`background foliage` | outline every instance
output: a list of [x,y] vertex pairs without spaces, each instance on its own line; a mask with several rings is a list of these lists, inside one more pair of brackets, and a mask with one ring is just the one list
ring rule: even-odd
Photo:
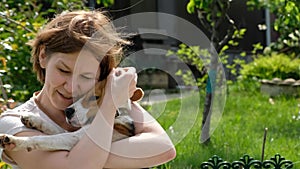
[[275,18],[273,25],[274,30],[279,34],[277,41],[273,42],[269,47],[273,50],[281,52],[290,53],[295,53],[299,55],[300,51],[300,32],[299,34],[300,29],[299,25],[300,19],[300,0],[248,0],[247,3],[250,9],[258,8],[259,9],[263,9],[268,8]]
[[[205,87],[205,81],[207,80],[207,76],[205,70],[205,66],[209,65],[208,64],[210,55],[208,50],[206,49],[200,49],[200,46],[188,46],[184,44],[180,44],[178,50],[174,51],[170,50],[168,51],[167,56],[175,55],[177,56],[192,69],[188,70],[177,70],[176,75],[181,77],[185,84],[185,85],[189,85],[194,86],[196,85],[201,88],[201,87]],[[196,81],[192,80],[196,77]],[[191,71],[195,69],[198,71]],[[201,73],[200,69],[201,70],[203,71]],[[207,63],[204,62],[206,61]],[[198,84],[193,84],[196,83]]]
[[268,79],[270,80],[276,77],[282,79],[292,78],[296,79],[300,79],[300,59],[294,58],[292,59],[290,55],[274,53],[271,53],[273,54],[267,56],[263,55],[260,55],[256,58],[252,62],[248,64],[242,65],[241,76],[244,80],[257,79],[261,80],[262,79]]
[[[228,29],[225,39],[212,39],[220,43],[218,44],[223,44],[219,49],[219,57],[223,65],[229,70],[231,74],[237,76],[241,74],[240,79],[245,81],[247,84],[251,80],[259,78],[271,79],[277,77],[284,79],[289,78],[300,79],[299,74],[300,68],[298,59],[300,56],[300,32],[299,28],[300,14],[300,0],[267,0],[263,1],[259,0],[247,0],[247,3],[249,10],[258,9],[262,10],[269,9],[270,13],[274,16],[275,20],[272,24],[274,31],[278,33],[278,39],[268,46],[264,47],[259,43],[253,45],[252,57],[253,61],[248,64],[243,57],[247,56],[247,52],[242,52],[240,58],[234,58],[232,62],[228,64],[228,56],[225,52],[232,46],[238,46],[238,40],[242,38],[246,32],[246,29],[236,27],[233,20],[230,20],[232,27]],[[231,1],[211,0],[207,1],[197,0],[190,0],[187,6],[187,11],[190,13],[198,12],[198,17],[204,28],[209,29],[213,31],[212,27],[218,24],[217,19],[224,17],[229,17],[225,10],[215,10],[210,6],[214,3],[220,9],[224,8],[227,9],[230,5]],[[188,50],[181,50],[183,49],[180,45],[178,50],[175,54],[189,58],[190,56],[199,57],[199,55],[191,55]],[[217,37],[224,35],[224,32],[216,30]],[[263,50],[265,51],[262,55],[258,53]],[[201,63],[201,58],[197,60]],[[232,37],[227,40],[224,40],[229,37]],[[185,76],[192,73],[188,73],[183,76]],[[196,59],[191,63],[195,63]],[[193,49],[197,47],[190,47]],[[228,84],[232,83],[230,80]]]
[[30,61],[30,47],[26,43],[34,37],[36,33],[48,19],[52,17],[54,13],[58,13],[65,10],[80,9],[84,7],[83,1],[79,0],[65,0],[61,1],[55,0],[56,1],[44,0],[8,0],[1,2],[0,7],[0,57],[1,61],[0,63],[1,77],[9,97],[13,97],[15,100],[24,101],[31,97],[32,93],[40,89],[41,85],[36,79],[35,75],[32,71],[32,67]]
[[[220,67],[216,68],[212,65],[217,65],[216,62],[220,62],[229,70],[232,75],[237,75],[237,69],[240,65],[246,63],[243,59],[237,58],[233,59],[233,61],[229,63],[229,56],[227,52],[231,47],[236,47],[239,45],[239,41],[243,38],[246,32],[246,28],[240,28],[236,25],[234,20],[229,16],[228,11],[230,10],[231,0],[209,0],[205,1],[201,0],[190,0],[186,7],[187,12],[191,14],[197,13],[198,19],[203,28],[211,42],[211,45],[214,49],[204,49],[199,46],[187,46],[181,43],[176,51],[169,51],[167,55],[175,54],[182,60],[186,63],[196,68],[196,71],[192,72],[182,72],[180,69],[177,74],[181,76],[188,86],[191,81],[190,79],[196,78],[197,84],[200,88],[204,86],[208,75],[204,75],[207,68],[214,69],[219,69]],[[244,52],[241,56],[241,58],[246,56]],[[202,73],[202,76],[196,76]],[[226,82],[231,83],[231,81],[229,80]],[[213,52],[215,49],[217,53]]]

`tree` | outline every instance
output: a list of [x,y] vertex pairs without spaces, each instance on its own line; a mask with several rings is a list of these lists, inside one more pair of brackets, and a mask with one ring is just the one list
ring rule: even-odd
[[[203,114],[202,126],[201,139],[200,137],[201,142],[208,143],[210,140],[209,132],[210,128],[211,111],[211,107],[213,99],[216,82],[216,74],[219,64],[218,56],[224,55],[224,51],[228,48],[228,44],[235,45],[239,44],[234,42],[234,39],[241,38],[244,33],[245,33],[246,29],[238,29],[234,22],[228,14],[230,8],[230,4],[231,0],[190,0],[187,6],[187,10],[190,14],[197,12],[199,21],[208,33],[210,38],[210,50],[209,48],[210,56],[210,62],[208,68],[208,77],[206,87],[206,95]],[[223,25],[229,25],[226,29]],[[224,29],[227,30],[224,32]]]

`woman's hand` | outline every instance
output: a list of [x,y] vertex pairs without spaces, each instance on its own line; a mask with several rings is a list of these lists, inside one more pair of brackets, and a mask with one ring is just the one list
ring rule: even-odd
[[107,81],[105,93],[106,97],[110,97],[112,100],[115,107],[119,107],[125,104],[128,100],[133,94],[136,89],[137,79],[136,69],[132,67],[128,67],[124,68],[116,68],[112,70],[107,79]]

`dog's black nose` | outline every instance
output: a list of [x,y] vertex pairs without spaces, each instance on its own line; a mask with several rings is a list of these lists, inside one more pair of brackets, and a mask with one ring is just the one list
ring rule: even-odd
[[67,118],[70,119],[74,116],[75,111],[74,108],[66,108],[65,111],[64,111]]

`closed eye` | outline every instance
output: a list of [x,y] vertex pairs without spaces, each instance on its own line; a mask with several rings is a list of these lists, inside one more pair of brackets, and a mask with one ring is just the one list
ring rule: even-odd
[[59,68],[59,71],[63,73],[70,73],[70,71],[68,70],[63,69]]
[[82,78],[89,80],[94,79],[93,77],[85,76],[86,75],[81,75]]
[[66,74],[72,73],[70,67],[62,61],[59,61],[56,68],[59,70],[57,71],[61,71],[59,72]]

